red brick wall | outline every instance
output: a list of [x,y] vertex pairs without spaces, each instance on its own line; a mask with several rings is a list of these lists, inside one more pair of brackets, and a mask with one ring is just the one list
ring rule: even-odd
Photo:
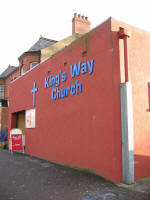
[[75,12],[74,17],[72,20],[72,34],[76,33],[79,34],[83,34],[89,31],[90,30],[90,26],[91,24],[87,17],[81,16],[79,13],[78,16]]
[[5,83],[5,81],[1,79],[0,81],[0,85],[4,85]]
[[0,107],[0,130],[2,130],[8,128],[8,107]]
[[8,107],[2,107],[2,124],[1,128],[2,130],[8,128]]
[[21,67],[24,66],[25,68],[25,72],[27,72],[30,68],[30,63],[35,62],[39,63],[40,61],[40,53],[24,53],[24,55],[20,58],[19,63],[20,73],[21,71]]
[[[4,99],[7,100],[9,99],[9,86],[12,80],[16,79],[19,75],[19,68],[15,71],[9,76],[4,80],[0,80],[0,84],[3,85],[5,85],[4,92]],[[8,107],[0,107],[0,130],[2,130],[8,128]]]
[[5,88],[4,97],[5,99],[9,99],[9,86],[12,80],[13,81],[14,80],[20,75],[19,68],[15,71],[5,79]]

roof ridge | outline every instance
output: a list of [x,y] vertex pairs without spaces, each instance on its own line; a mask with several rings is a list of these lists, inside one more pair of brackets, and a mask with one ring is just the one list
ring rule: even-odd
[[0,75],[0,79],[5,79],[20,67],[17,67],[9,65]]
[[39,40],[30,47],[30,49],[27,49],[29,50],[25,52],[29,52],[33,51],[31,52],[36,51],[34,52],[38,51],[42,51],[40,50],[42,49],[53,44],[57,42],[57,41],[51,39],[45,38],[42,36],[40,36]]
[[41,35],[39,39],[39,40],[42,39],[54,42],[58,42],[55,40],[54,40],[44,37]]
[[19,66],[14,66],[9,64],[7,68],[17,68]]

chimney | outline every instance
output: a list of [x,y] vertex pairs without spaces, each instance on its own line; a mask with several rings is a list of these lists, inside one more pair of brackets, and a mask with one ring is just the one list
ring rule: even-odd
[[89,31],[90,29],[91,22],[89,20],[88,22],[88,17],[84,17],[84,15],[81,16],[79,13],[77,16],[77,13],[74,13],[74,16],[72,20],[72,34],[76,33],[81,34],[83,34]]

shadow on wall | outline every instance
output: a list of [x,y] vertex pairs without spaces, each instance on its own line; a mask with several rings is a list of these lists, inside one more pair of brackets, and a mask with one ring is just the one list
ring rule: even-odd
[[138,179],[146,177],[150,177],[150,156],[141,155],[137,154],[134,155],[135,172],[135,179]]

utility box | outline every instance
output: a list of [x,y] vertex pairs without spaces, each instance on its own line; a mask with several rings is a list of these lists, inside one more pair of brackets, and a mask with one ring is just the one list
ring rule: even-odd
[[20,152],[24,153],[23,143],[23,139],[22,130],[18,129],[13,129],[10,131],[9,144],[9,151],[13,152],[14,151]]

